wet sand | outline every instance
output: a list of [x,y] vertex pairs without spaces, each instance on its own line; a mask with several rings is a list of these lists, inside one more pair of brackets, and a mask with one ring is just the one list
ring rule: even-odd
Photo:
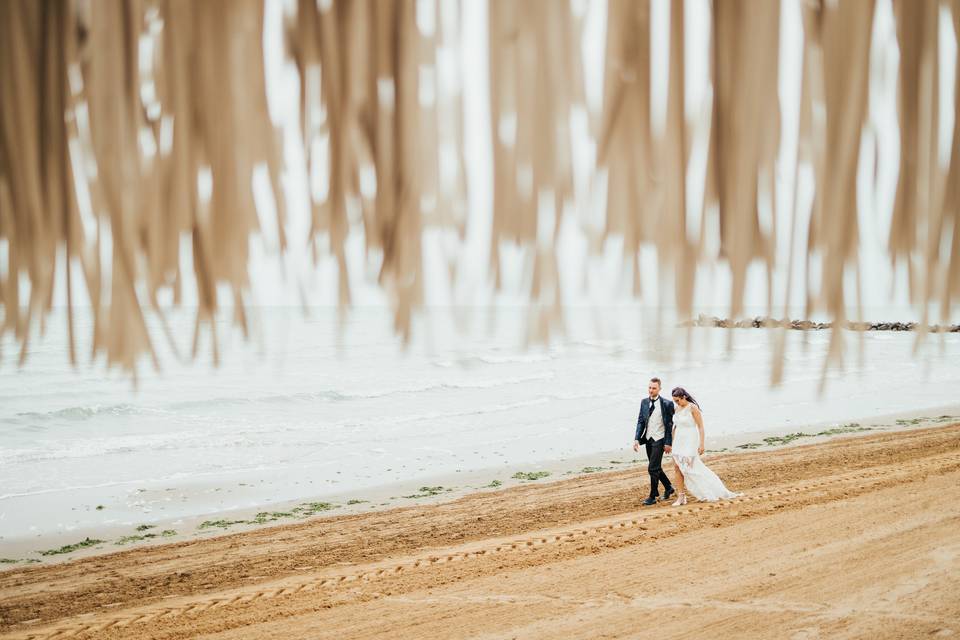
[[0,573],[0,635],[18,638],[330,638],[413,637],[420,638],[719,637],[947,637],[960,631],[960,424],[930,428],[880,432],[770,450],[711,456],[708,464],[743,497],[723,503],[641,508],[645,475],[642,466],[466,495],[454,501],[324,518],[217,537],[139,548],[47,566],[20,566]]

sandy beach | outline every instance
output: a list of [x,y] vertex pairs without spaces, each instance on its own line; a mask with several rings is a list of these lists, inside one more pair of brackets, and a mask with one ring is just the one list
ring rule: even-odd
[[385,636],[426,638],[685,637],[944,637],[960,633],[960,500],[960,423],[933,427],[871,432],[810,444],[710,456],[710,464],[742,497],[729,502],[640,508],[644,470],[641,466],[470,494],[451,501],[323,518],[211,538],[137,548],[48,566],[16,566],[0,574],[0,633],[10,638],[364,638]]

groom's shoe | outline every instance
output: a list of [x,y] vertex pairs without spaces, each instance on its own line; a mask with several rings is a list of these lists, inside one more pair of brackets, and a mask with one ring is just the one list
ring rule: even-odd
[[657,496],[650,496],[645,500],[641,503],[645,506],[649,506],[654,505],[657,503]]
[[671,486],[667,488],[666,489],[663,498],[664,501],[668,501],[670,498],[675,492],[674,488]]

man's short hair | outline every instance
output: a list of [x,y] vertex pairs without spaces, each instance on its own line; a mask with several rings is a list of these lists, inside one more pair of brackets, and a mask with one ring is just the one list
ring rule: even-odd
[[654,377],[650,379],[650,382],[655,382],[660,387],[662,387],[662,383],[660,379],[658,377]]

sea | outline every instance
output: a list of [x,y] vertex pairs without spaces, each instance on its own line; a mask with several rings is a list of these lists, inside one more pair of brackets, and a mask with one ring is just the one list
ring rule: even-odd
[[91,316],[80,309],[76,323],[79,364],[69,364],[64,311],[52,313],[43,336],[34,335],[25,365],[17,365],[17,345],[5,335],[0,373],[0,545],[28,538],[106,526],[165,521],[295,500],[315,500],[441,476],[499,469],[532,469],[565,458],[612,451],[630,455],[638,408],[651,376],[663,378],[665,390],[682,385],[700,401],[708,440],[774,430],[845,424],[881,415],[934,409],[960,403],[960,333],[919,337],[909,332],[844,333],[843,363],[826,361],[830,332],[788,332],[783,383],[771,386],[772,353],[777,329],[678,329],[676,320],[660,309],[625,307],[567,309],[561,330],[545,341],[530,333],[530,311],[525,307],[489,309],[435,308],[418,315],[409,344],[397,336],[389,308],[355,308],[343,315],[333,308],[265,307],[251,309],[252,326],[246,339],[228,318],[216,322],[219,362],[214,362],[210,328],[201,328],[198,356],[190,358],[195,321],[191,311],[170,312],[171,346],[155,318],[150,319],[160,367],[142,360],[136,374],[107,368],[103,358],[90,361]]

